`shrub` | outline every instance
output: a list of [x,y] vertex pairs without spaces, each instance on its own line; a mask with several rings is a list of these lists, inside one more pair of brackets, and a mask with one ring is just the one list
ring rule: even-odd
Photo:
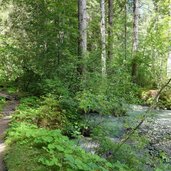
[[47,97],[43,98],[43,102],[40,102],[37,98],[33,97],[29,98],[26,98],[21,100],[21,103],[17,109],[15,114],[13,117],[13,121],[27,122],[33,124],[37,125],[39,127],[52,128],[50,129],[60,128],[62,129],[67,123],[67,117],[64,115],[66,114],[60,106],[59,102],[54,98],[52,97]]
[[41,82],[41,87],[43,94],[47,95],[48,94],[52,94],[56,96],[68,96],[69,94],[68,90],[67,89],[64,84],[63,84],[59,78],[56,78],[52,79],[46,79]]
[[83,110],[85,114],[86,113],[95,112],[102,114],[112,114],[116,116],[121,116],[126,114],[128,107],[128,106],[123,98],[119,98],[113,94],[114,95],[107,95],[103,92],[101,92],[97,94],[92,92],[93,91],[88,90],[84,90],[84,91],[78,93],[77,98],[79,105],[79,109]]
[[46,97],[42,103],[40,107],[37,112],[37,116],[38,120],[37,121],[37,125],[40,127],[54,128],[63,128],[67,122],[67,117],[66,119],[65,113],[59,104],[59,102],[52,97]]
[[159,107],[165,109],[166,108],[167,109],[171,109],[171,91],[168,89],[163,92],[162,93],[160,96],[159,101]]
[[[88,153],[76,146],[66,137],[62,135],[60,130],[48,130],[43,128],[39,129],[33,125],[23,123],[19,123],[13,125],[8,132],[8,138],[7,143],[13,148],[9,148],[6,158],[6,161],[8,169],[13,171],[32,170],[33,167],[35,171],[42,170],[49,170],[47,171],[53,170],[80,171],[78,170],[87,171],[97,171],[95,170],[103,171],[107,171],[112,170],[113,167],[112,164],[101,158],[99,156]],[[14,158],[14,162],[12,156],[18,156]],[[18,149],[23,147],[22,151]],[[26,154],[25,150],[28,150]],[[18,151],[20,155],[17,155]],[[25,155],[24,159],[22,157]]]

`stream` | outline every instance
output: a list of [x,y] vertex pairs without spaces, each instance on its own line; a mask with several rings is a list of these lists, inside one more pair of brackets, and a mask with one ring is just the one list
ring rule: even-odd
[[[153,110],[152,112],[148,114],[149,116],[147,120],[141,125],[141,127],[139,131],[141,135],[145,135],[149,141],[149,145],[147,151],[148,149],[149,153],[155,156],[160,155],[161,151],[162,152],[166,153],[169,157],[169,163],[171,160],[171,110]],[[103,138],[107,137],[114,141],[115,143],[119,142],[123,135],[132,128],[134,128],[137,123],[139,122],[142,115],[148,108],[149,107],[137,105],[131,105],[130,109],[127,115],[127,116],[122,117],[106,116],[102,116],[95,114],[93,114],[86,116],[85,121],[95,126],[97,125],[101,125],[101,129],[105,132],[106,137]],[[96,147],[98,147],[98,144],[93,141],[92,138],[85,137],[83,138],[77,142],[83,149],[94,154],[96,151]]]

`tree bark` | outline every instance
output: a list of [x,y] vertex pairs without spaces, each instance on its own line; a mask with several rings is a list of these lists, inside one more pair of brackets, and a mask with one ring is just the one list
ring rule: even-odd
[[124,27],[125,35],[125,61],[127,58],[127,0],[125,0],[125,21],[124,26],[125,28]]
[[101,44],[102,48],[101,46],[102,49],[101,54],[102,70],[102,76],[103,78],[106,77],[106,28],[105,23],[106,25],[105,20],[105,0],[101,0],[100,4],[101,6]]
[[[87,1],[85,0],[78,0],[78,12],[79,28],[79,48],[78,52],[80,57],[83,62],[85,61],[85,58],[87,50]],[[82,75],[85,71],[85,67],[86,66],[82,65],[80,67],[80,72]]]
[[139,17],[138,19],[139,11],[139,6],[138,8],[139,4],[139,0],[134,0],[134,4],[133,11],[134,16],[133,31],[133,52],[139,51],[138,50],[138,40],[139,42],[138,37],[138,27]]
[[114,11],[113,6],[113,0],[108,0],[108,21],[109,25],[108,34],[108,56],[109,60],[111,60],[113,55],[113,9]]
[[133,53],[132,68],[132,78],[134,83],[138,82],[137,81],[137,76],[138,68],[137,59],[138,45],[139,41],[138,36],[138,31],[139,15],[139,0],[134,0],[133,11],[134,18],[133,21]]
[[[171,78],[171,46],[169,46],[168,58],[167,63],[167,77],[170,78]],[[171,42],[171,4],[169,4],[169,33],[168,31],[169,37],[169,42]]]

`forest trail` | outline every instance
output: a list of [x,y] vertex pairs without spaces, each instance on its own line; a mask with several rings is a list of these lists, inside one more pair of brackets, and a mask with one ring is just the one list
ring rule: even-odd
[[10,100],[8,99],[7,103],[4,108],[2,112],[3,116],[0,120],[0,171],[6,171],[6,170],[3,160],[5,148],[4,139],[4,134],[6,130],[8,127],[8,125],[10,121],[10,116],[14,111],[16,107],[19,103],[19,102],[12,97],[8,96],[7,94],[3,94],[5,98],[5,96],[11,97],[10,98]]

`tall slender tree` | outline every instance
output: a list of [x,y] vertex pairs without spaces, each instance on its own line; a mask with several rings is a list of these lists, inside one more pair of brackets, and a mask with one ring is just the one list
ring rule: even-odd
[[138,40],[139,42],[138,37],[138,29],[139,15],[139,0],[134,0],[133,14],[134,14],[133,29],[133,52],[137,52],[138,50]]
[[134,82],[138,81],[136,80],[137,78],[137,70],[138,68],[137,59],[138,45],[139,41],[138,36],[138,32],[139,16],[139,0],[134,0],[133,3],[134,1],[133,6],[133,53],[132,68],[132,74],[133,82]]
[[114,9],[113,4],[113,0],[108,0],[108,20],[109,24],[108,35],[108,57],[111,61],[113,54],[112,56],[113,50],[113,11]]
[[[171,46],[169,46],[168,58],[167,63],[167,77],[171,78]],[[169,42],[171,42],[171,3],[170,1],[169,8],[169,34],[168,32],[169,36]]]
[[101,47],[102,49],[101,54],[102,70],[102,76],[103,78],[106,77],[106,28],[105,23],[106,25],[105,20],[105,0],[101,0],[100,2],[101,8]]
[[127,0],[125,0],[125,21],[124,25],[125,39],[125,61],[127,58]]
[[[78,0],[78,11],[79,27],[79,57],[80,55],[83,61],[84,61],[85,55],[86,57],[87,47],[87,1],[85,0]],[[84,74],[85,70],[85,66],[83,64],[80,68],[80,73],[83,74]]]

